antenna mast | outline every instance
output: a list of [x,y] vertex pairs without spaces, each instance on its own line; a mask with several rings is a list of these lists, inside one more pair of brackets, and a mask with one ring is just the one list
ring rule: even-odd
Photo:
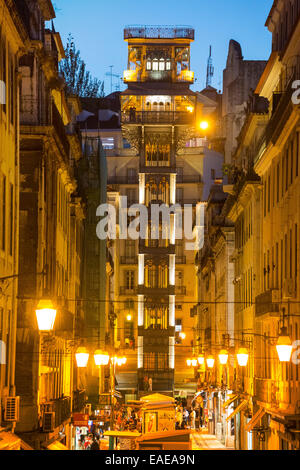
[[212,79],[214,75],[214,69],[212,59],[212,47],[210,44],[209,51],[209,56],[207,64],[207,70],[206,83],[206,87],[211,86],[212,83]]

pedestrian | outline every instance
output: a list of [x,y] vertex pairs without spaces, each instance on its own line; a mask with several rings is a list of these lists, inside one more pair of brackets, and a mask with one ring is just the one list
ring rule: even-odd
[[149,386],[148,377],[147,374],[144,378],[144,391],[148,391],[149,390]]
[[193,409],[190,414],[190,425],[191,429],[195,429],[195,427],[196,413],[194,409]]
[[94,438],[92,444],[90,446],[89,450],[100,450],[100,447],[98,442],[96,438]]
[[188,408],[184,408],[183,415],[183,421],[185,426],[187,426],[188,425],[189,413],[187,409]]
[[150,376],[148,381],[149,387],[149,391],[153,392],[152,391],[152,379]]

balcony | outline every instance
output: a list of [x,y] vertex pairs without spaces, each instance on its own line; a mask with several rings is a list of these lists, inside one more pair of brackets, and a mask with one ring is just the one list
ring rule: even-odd
[[185,296],[186,294],[186,287],[184,286],[175,286],[175,295],[181,295]]
[[126,185],[135,184],[139,184],[139,180],[138,175],[130,176],[114,176],[110,175],[109,174],[107,183],[111,185],[116,184],[116,185],[123,184],[128,184]]
[[120,264],[124,265],[128,265],[137,264],[138,262],[138,257],[136,256],[121,256]]
[[255,314],[256,318],[266,316],[264,315],[274,316],[279,316],[280,306],[279,302],[280,300],[280,291],[276,289],[272,289],[257,296],[255,300]]
[[278,396],[278,388],[275,381],[273,380],[262,378],[257,378],[256,376],[255,381],[255,396],[258,401],[265,403],[276,405],[277,400]]
[[153,295],[158,296],[162,296],[167,295],[165,296],[171,295],[175,295],[175,286],[170,285],[167,287],[155,287],[157,286],[151,287],[147,287],[143,285],[139,285],[138,288],[138,294],[141,295],[147,295],[151,296]]
[[119,295],[136,295],[138,290],[136,286],[134,287],[120,286],[119,289]]
[[85,390],[75,390],[77,391],[73,391],[73,396],[72,411],[75,412],[79,412],[84,408],[86,401],[86,397]]
[[194,183],[200,183],[202,182],[202,178],[201,175],[198,174],[194,175],[185,175],[177,174],[176,181],[177,184]]
[[179,25],[171,26],[147,25],[130,25],[125,27],[124,32],[124,40],[133,39],[187,39],[194,40],[194,29],[189,26],[183,26]]
[[69,156],[70,150],[70,146],[67,135],[66,129],[61,116],[54,102],[41,101],[31,98],[22,97],[21,101],[20,122],[21,126],[35,127],[53,127],[56,134],[63,148],[66,155]]
[[195,117],[194,113],[183,111],[138,111],[132,110],[129,112],[122,112],[121,119],[123,124],[156,124],[191,125],[194,123]]

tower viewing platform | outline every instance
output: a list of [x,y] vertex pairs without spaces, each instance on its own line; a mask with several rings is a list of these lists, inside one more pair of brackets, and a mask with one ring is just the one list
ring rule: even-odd
[[194,40],[194,34],[195,32],[193,28],[189,26],[184,26],[180,25],[172,26],[146,25],[127,25],[124,30],[124,40],[133,39],[183,39]]

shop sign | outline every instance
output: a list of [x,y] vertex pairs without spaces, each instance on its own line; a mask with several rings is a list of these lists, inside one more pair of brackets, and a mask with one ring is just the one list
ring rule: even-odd
[[74,413],[72,419],[73,425],[76,426],[82,427],[84,426],[88,427],[89,416],[88,414],[78,413]]

